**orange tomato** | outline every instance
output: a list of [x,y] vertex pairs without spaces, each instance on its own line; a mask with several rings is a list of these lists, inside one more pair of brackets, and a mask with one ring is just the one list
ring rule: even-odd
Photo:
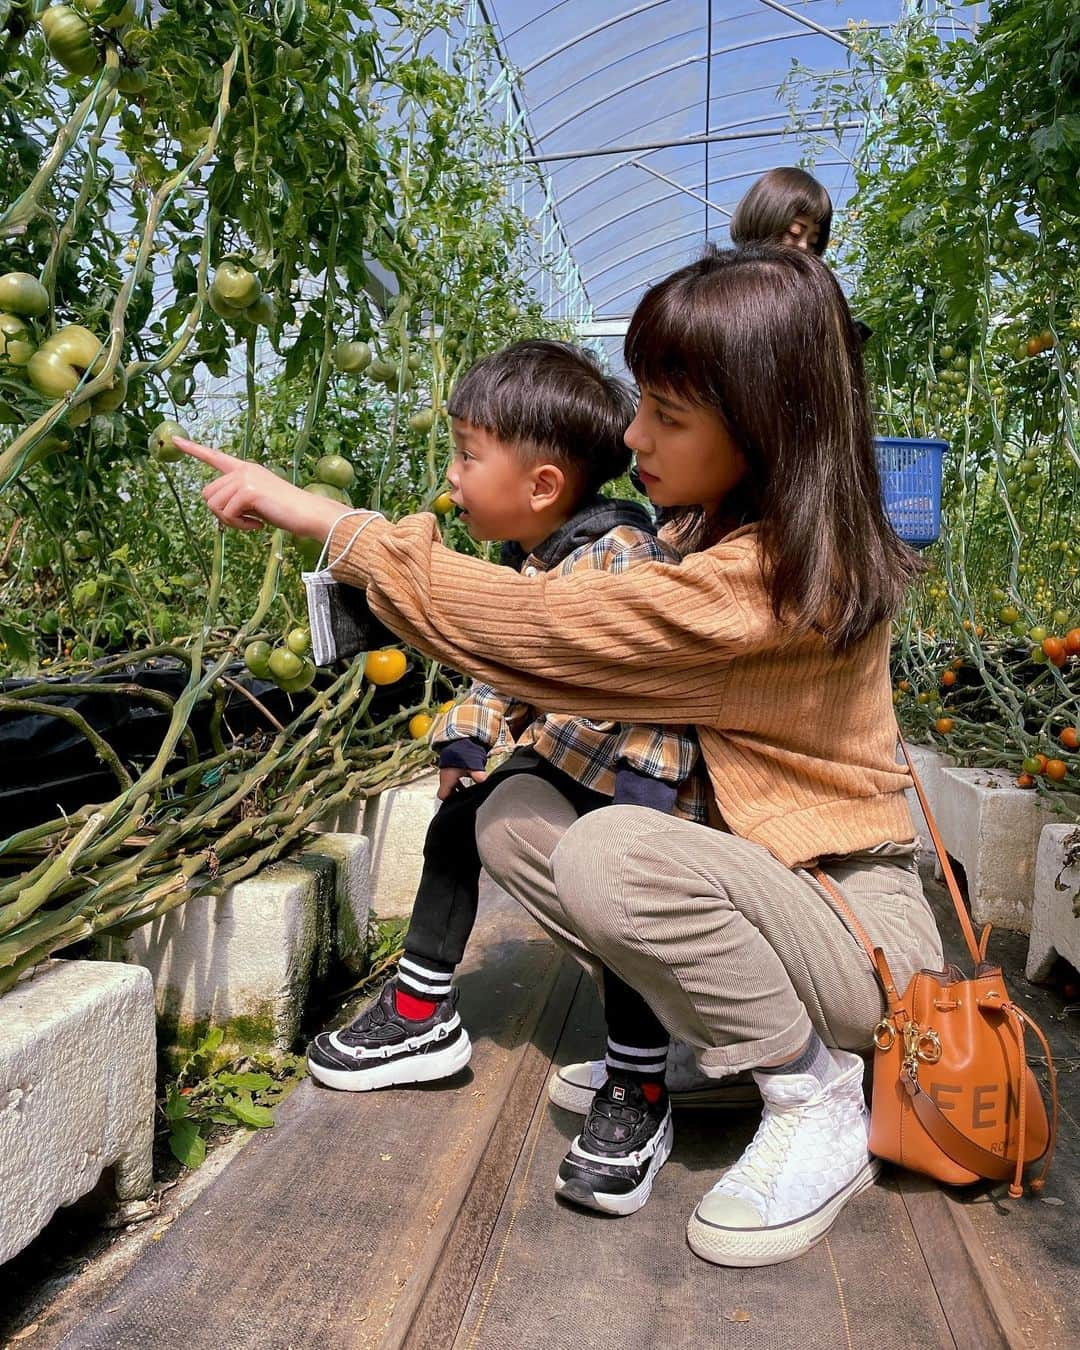
[[427,735],[434,723],[434,719],[429,714],[423,713],[417,713],[408,721],[408,730],[411,737],[418,740],[422,739]]
[[364,671],[365,675],[370,682],[377,685],[389,685],[401,679],[407,669],[407,659],[404,652],[394,647],[370,652],[366,657]]
[[1045,766],[1045,776],[1053,781],[1058,782],[1063,781],[1067,774],[1068,768],[1066,762],[1060,759],[1054,758],[1048,760]]
[[1064,747],[1070,750],[1076,750],[1080,744],[1080,728],[1074,727],[1066,727],[1059,734],[1059,739]]
[[1067,657],[1065,641],[1061,637],[1047,636],[1041,643],[1042,649],[1048,660],[1058,666],[1063,665]]
[[1021,788],[1029,789],[1034,787],[1034,778],[1029,774],[1025,772],[1021,772],[1017,777],[1015,785]]
[[940,717],[935,720],[934,727],[935,731],[941,735],[947,735],[952,732],[954,725],[954,719],[946,717]]
[[950,687],[956,684],[957,680],[957,676],[954,670],[949,669],[944,671],[941,677],[940,682],[943,686]]
[[1080,628],[1074,628],[1067,632],[1064,639],[1066,650],[1071,655],[1076,655],[1080,654]]

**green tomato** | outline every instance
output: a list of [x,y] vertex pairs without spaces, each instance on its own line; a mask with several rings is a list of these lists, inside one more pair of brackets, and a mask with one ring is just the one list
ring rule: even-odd
[[341,455],[329,454],[321,457],[315,466],[314,473],[317,481],[345,491],[352,485],[355,479],[355,472],[351,463]]
[[69,72],[76,75],[85,76],[95,72],[100,62],[100,56],[94,44],[90,26],[72,9],[65,5],[53,5],[45,11],[40,20],[50,52],[57,61]]
[[1048,635],[1047,630],[1042,625],[1037,625],[1028,630],[1028,637],[1035,643],[1041,643]]
[[96,16],[97,12],[105,6],[107,0],[79,0],[78,8],[83,11],[91,22],[110,29],[119,29],[133,22],[136,16],[136,8],[134,0],[126,0],[118,12],[109,18],[98,20]]
[[367,373],[371,379],[388,385],[392,382],[396,388],[398,377],[398,367],[396,363],[377,358],[370,362],[367,368]]
[[317,672],[314,663],[306,658],[302,663],[302,667],[299,673],[293,677],[280,679],[276,682],[282,690],[289,693],[298,692],[309,687],[314,680]]
[[145,66],[139,65],[122,67],[118,78],[117,87],[121,93],[136,95],[143,93],[149,85],[149,75]]
[[227,302],[212,284],[207,292],[207,299],[211,309],[220,317],[233,324],[238,324],[246,319],[246,313],[244,309]]
[[254,303],[244,311],[244,316],[250,323],[267,328],[274,326],[277,316],[277,311],[273,296],[267,292],[262,292]]
[[305,490],[315,495],[335,501],[347,507],[351,506],[352,502],[345,492],[327,483],[316,481],[307,484]]
[[430,432],[434,424],[434,412],[432,408],[422,408],[408,418],[409,428],[418,433],[425,434]]
[[309,653],[311,646],[311,639],[310,630],[305,626],[291,629],[286,637],[285,644],[291,652],[302,657]]
[[268,659],[268,670],[271,677],[278,682],[294,679],[304,671],[304,662],[302,657],[286,647],[278,647],[273,650]]
[[255,640],[246,646],[244,652],[244,662],[248,670],[258,678],[266,678],[270,675],[269,660],[272,650],[268,642],[261,640]]
[[333,355],[334,366],[337,371],[343,373],[361,373],[371,365],[372,359],[371,347],[366,342],[358,341],[343,341],[336,346]]
[[[62,328],[44,342],[27,363],[27,373],[33,386],[45,396],[55,400],[78,387],[87,371],[94,375],[100,370],[104,361],[102,345],[95,335],[82,325],[72,324]],[[88,406],[80,420],[85,420],[91,414]]]
[[76,562],[85,562],[90,560],[94,555],[95,537],[90,530],[77,530],[73,537],[73,557]]
[[47,312],[49,305],[49,298],[47,290],[37,278],[28,273],[13,271],[0,276],[0,310],[27,317],[39,317]]
[[128,388],[127,376],[123,367],[118,365],[114,372],[112,386],[95,397],[92,401],[91,405],[93,412],[97,414],[114,411],[122,405],[126,397]]
[[148,439],[148,449],[153,458],[160,463],[176,462],[184,458],[184,453],[173,445],[173,437],[188,438],[188,433],[179,423],[166,419],[156,427]]
[[19,315],[10,313],[0,313],[0,363],[18,367],[25,366],[34,354],[35,346],[30,330]]
[[262,289],[260,280],[255,273],[242,265],[231,260],[222,263],[216,272],[211,285],[211,292],[216,292],[218,297],[227,304],[245,310],[259,299]]

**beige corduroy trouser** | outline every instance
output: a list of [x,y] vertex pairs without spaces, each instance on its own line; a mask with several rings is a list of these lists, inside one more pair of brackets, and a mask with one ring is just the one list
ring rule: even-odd
[[[480,853],[487,871],[598,979],[601,961],[641,994],[671,1035],[693,1047],[702,1070],[712,1078],[797,1056],[814,1026],[829,1046],[866,1051],[885,1003],[865,951],[806,871],[788,869],[759,844],[637,806],[613,806],[580,817],[552,785],[533,777],[517,777],[500,786],[480,809],[476,830]],[[914,845],[890,843],[822,866],[858,916],[873,944],[884,948],[901,991],[916,969],[942,965],[940,940],[916,870]]]

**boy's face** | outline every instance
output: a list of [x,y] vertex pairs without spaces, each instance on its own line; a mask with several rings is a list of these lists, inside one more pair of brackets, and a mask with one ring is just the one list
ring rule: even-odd
[[456,452],[447,473],[450,494],[473,539],[485,541],[530,541],[537,530],[536,493],[537,468],[525,465],[512,448],[490,432],[460,419],[453,419],[452,431]]

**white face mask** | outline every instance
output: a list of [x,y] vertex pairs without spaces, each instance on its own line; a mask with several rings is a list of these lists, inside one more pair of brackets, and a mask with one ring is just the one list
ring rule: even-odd
[[374,620],[367,605],[365,592],[357,588],[337,582],[330,569],[347,555],[355,541],[372,520],[383,517],[377,512],[357,510],[344,513],[336,524],[350,516],[365,516],[346,545],[332,561],[326,561],[333,530],[328,535],[314,571],[301,573],[305,587],[312,646],[312,659],[317,666],[325,667],[337,660],[348,659],[370,648],[369,636]]

